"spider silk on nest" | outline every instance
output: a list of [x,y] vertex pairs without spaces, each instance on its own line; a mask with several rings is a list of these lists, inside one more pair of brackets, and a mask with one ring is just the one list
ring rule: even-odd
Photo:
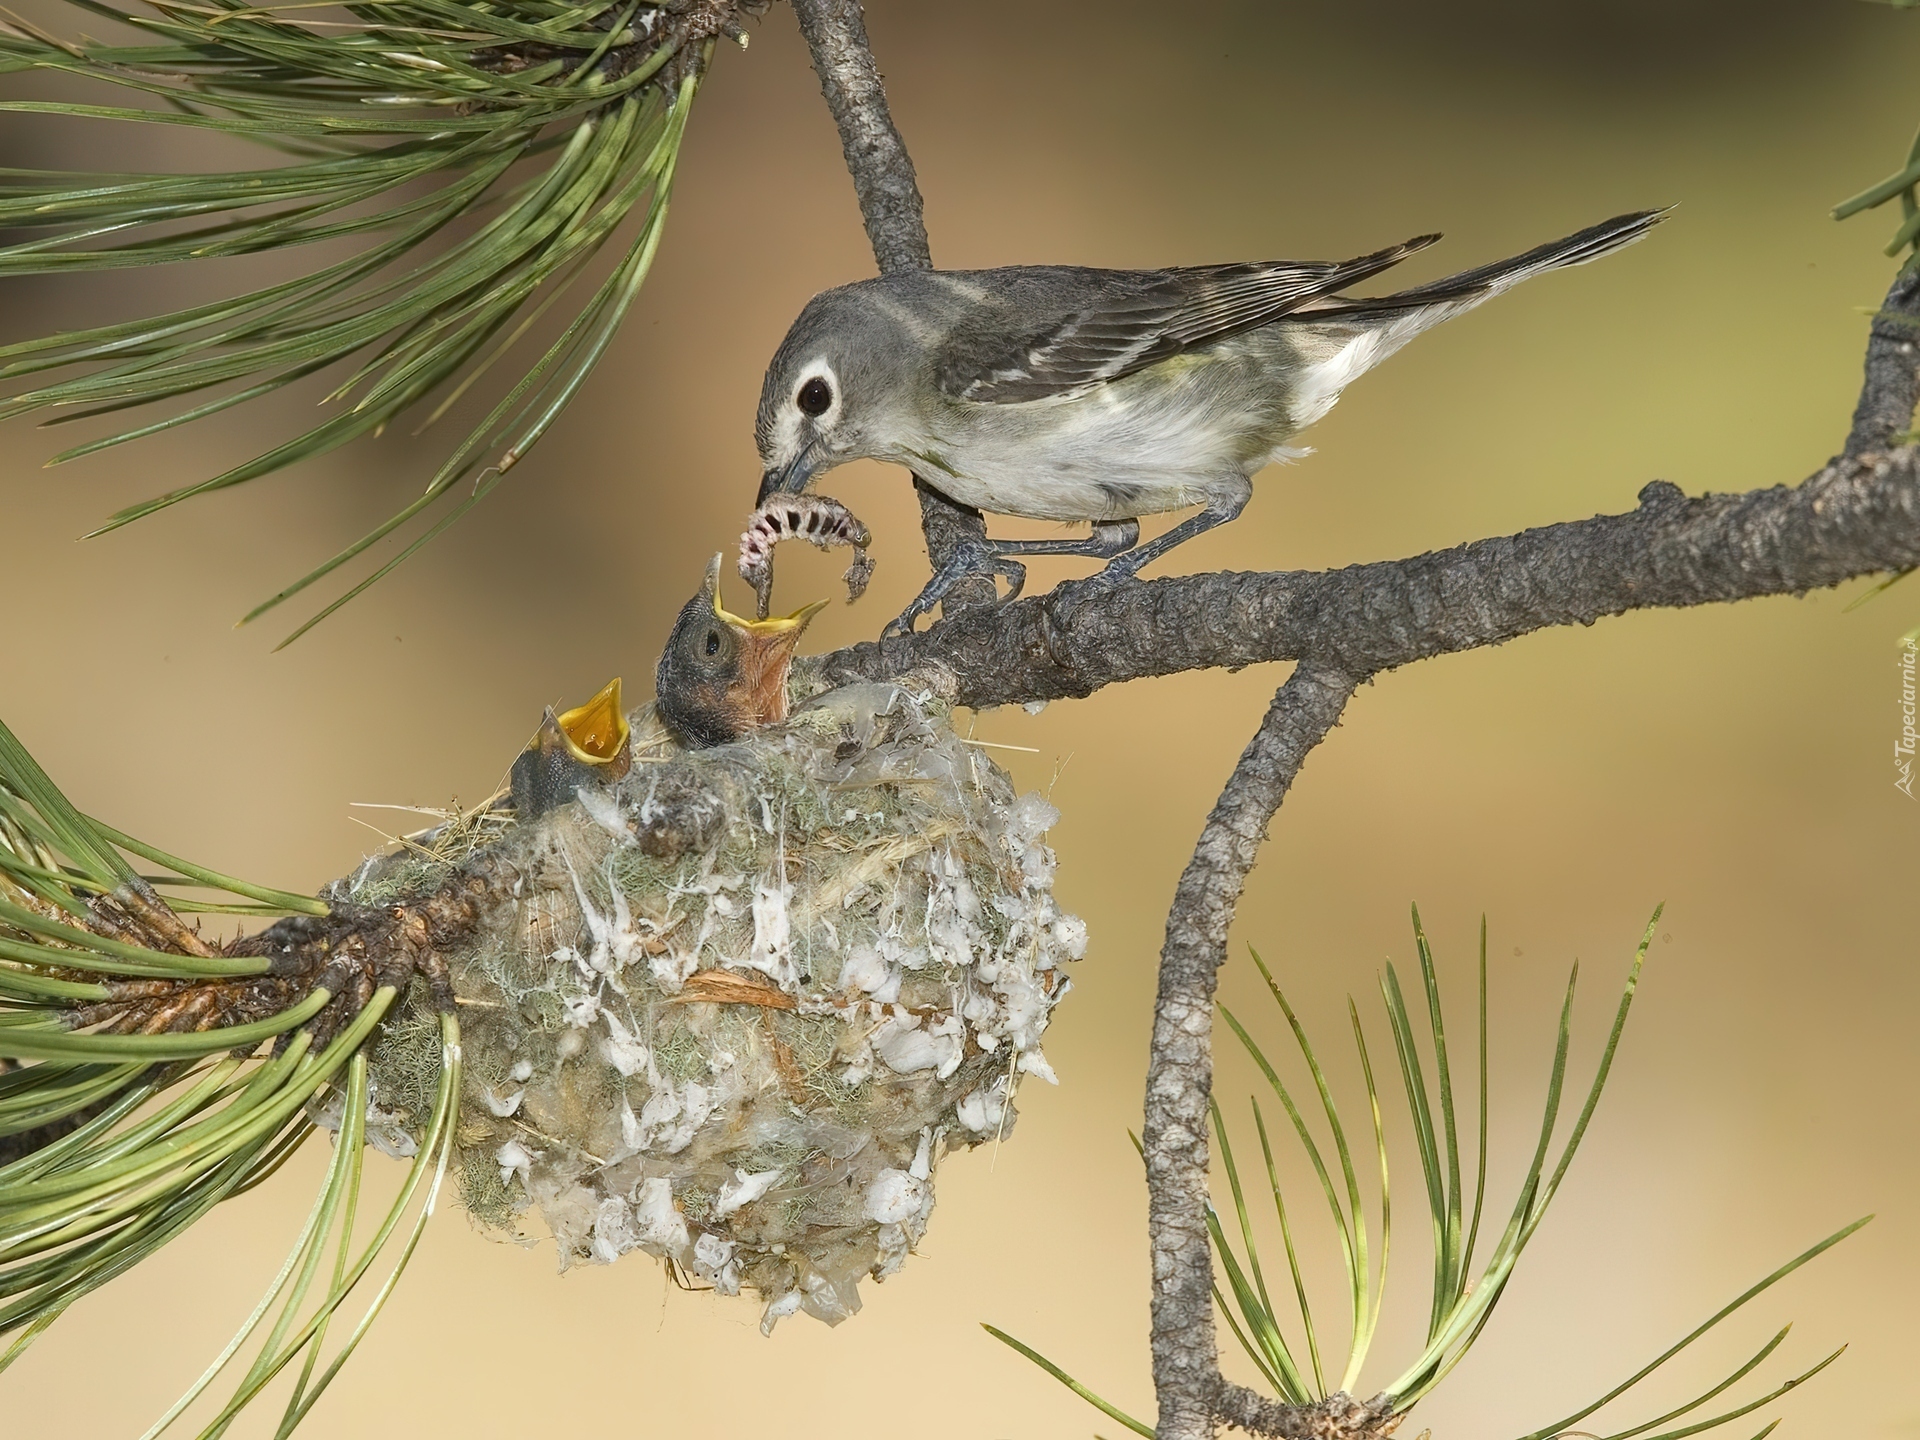
[[[457,1142],[461,1196],[482,1223],[524,1239],[550,1232],[563,1268],[643,1250],[725,1295],[750,1290],[765,1302],[762,1331],[799,1310],[836,1325],[860,1308],[859,1280],[894,1275],[926,1231],[942,1155],[1007,1135],[1021,1077],[1054,1078],[1041,1044],[1053,1008],[1071,988],[1063,966],[1085,954],[1086,928],[1053,901],[1054,852],[1042,839],[1059,815],[952,730],[947,705],[931,685],[854,684],[799,703],[789,721],[718,748],[683,751],[647,707],[631,716],[630,769],[529,823],[455,828],[373,861],[324,897],[338,905],[396,905],[475,860],[513,878],[449,962],[468,1060]],[[403,1152],[423,1122],[439,1063],[436,1021],[422,984],[373,1050],[371,1134]]]

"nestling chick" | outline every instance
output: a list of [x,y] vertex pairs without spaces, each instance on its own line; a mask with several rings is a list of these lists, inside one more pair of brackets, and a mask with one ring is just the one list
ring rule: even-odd
[[631,765],[631,733],[622,704],[620,679],[616,677],[587,703],[558,715],[547,708],[541,727],[512,767],[510,785],[515,812],[521,823],[530,822],[550,810],[572,801],[582,782],[615,782],[626,775]]
[[809,622],[828,602],[821,599],[786,617],[748,621],[725,610],[718,588],[723,556],[714,555],[699,593],[684,606],[659,662],[656,681],[658,714],[691,749],[727,744],[764,725],[777,723],[787,718],[787,681],[795,647]]

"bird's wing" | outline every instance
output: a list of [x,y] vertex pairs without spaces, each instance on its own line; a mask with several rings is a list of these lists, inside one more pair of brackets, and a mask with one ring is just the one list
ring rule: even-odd
[[1317,297],[1333,294],[1392,266],[1440,237],[1425,236],[1345,262],[1258,262],[1137,272],[1035,267],[978,275],[989,295],[941,344],[936,366],[942,391],[955,398],[984,403],[1017,403],[1066,394],[1121,377],[1192,348],[1275,321]]

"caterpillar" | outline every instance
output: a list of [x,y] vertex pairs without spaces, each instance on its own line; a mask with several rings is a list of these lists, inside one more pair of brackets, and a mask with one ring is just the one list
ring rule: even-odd
[[855,557],[844,575],[850,604],[864,593],[875,566],[866,549],[872,540],[868,528],[841,503],[822,494],[778,495],[752,513],[739,542],[738,574],[755,589],[758,617],[765,619],[769,613],[773,575],[773,556],[776,545],[786,539],[804,539],[824,550],[836,546],[851,546]]

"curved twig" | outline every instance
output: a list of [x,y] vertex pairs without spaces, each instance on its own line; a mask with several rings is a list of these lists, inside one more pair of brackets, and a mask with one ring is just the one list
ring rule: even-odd
[[881,273],[930,268],[932,263],[915,168],[890,114],[882,81],[868,43],[861,0],[792,0],[826,100],[840,133],[846,164],[853,181],[869,240]]
[[1279,690],[1210,814],[1175,893],[1161,955],[1142,1137],[1149,1191],[1149,1224],[1152,1271],[1152,1353],[1161,1440],[1208,1440],[1223,1397],[1212,1310],[1213,1269],[1206,1222],[1209,1102],[1212,1077],[1211,1039],[1214,993],[1235,908],[1273,816],[1309,752],[1332,729],[1362,676],[1302,663]]

